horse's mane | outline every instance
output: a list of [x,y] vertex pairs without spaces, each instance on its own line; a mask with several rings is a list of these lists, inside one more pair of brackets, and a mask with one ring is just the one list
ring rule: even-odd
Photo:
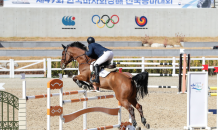
[[77,47],[85,51],[87,51],[87,49],[85,45],[80,42],[76,41],[78,42],[74,42],[68,45],[71,47]]

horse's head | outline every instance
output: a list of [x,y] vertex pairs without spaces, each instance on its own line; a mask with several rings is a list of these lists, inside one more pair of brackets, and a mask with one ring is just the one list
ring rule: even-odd
[[69,47],[70,46],[65,46],[62,44],[63,49],[62,54],[61,65],[61,69],[65,69],[68,64],[73,60],[74,60],[73,57],[72,53],[68,51]]
[[79,62],[78,59],[85,58],[84,56],[85,54],[85,52],[87,49],[85,45],[79,42],[75,42],[70,44],[66,46],[65,47],[62,43],[63,50],[62,53],[61,68],[61,69],[65,69],[66,67],[71,61],[76,60]]

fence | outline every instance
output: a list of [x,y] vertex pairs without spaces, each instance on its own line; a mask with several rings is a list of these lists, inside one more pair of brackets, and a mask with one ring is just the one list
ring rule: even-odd
[[[170,58],[147,58],[141,57],[143,58],[115,58],[112,60],[112,64],[113,63],[128,65],[139,65],[142,67],[118,67],[116,68],[129,69],[138,69],[142,71],[140,72],[144,72],[145,69],[171,69],[173,70],[173,74],[171,75],[166,75],[169,76],[177,76],[179,75],[175,73],[177,68],[178,69],[180,68],[175,66],[180,64],[176,63],[176,60],[179,60],[179,58],[174,58],[176,57]],[[146,67],[143,65],[162,65],[159,63],[145,63],[146,60],[172,60],[172,67]],[[52,76],[52,72],[50,71],[55,70],[61,70],[61,68],[51,68],[52,61],[53,62],[57,62],[62,60],[58,59],[54,59],[48,58],[47,61],[47,78],[51,78]],[[78,70],[77,68],[67,68],[64,70]],[[159,74],[149,74],[149,76],[162,76]],[[117,62],[119,61],[141,61],[139,62]],[[133,73],[131,74],[135,75],[138,73]],[[78,72],[79,75],[79,70]],[[164,63],[163,65],[165,65]],[[165,76],[164,74],[163,76]]]
[[[115,58],[111,61],[123,65],[140,65],[137,67],[116,67],[118,68],[122,68],[123,70],[128,69],[134,69],[141,70],[141,72],[144,72],[145,68],[146,70],[151,69],[172,69],[172,74],[164,74],[162,75],[158,73],[150,73],[149,76],[177,76],[180,74],[176,74],[176,70],[180,69],[179,68],[179,64],[180,58],[174,58],[176,57],[168,58],[146,58],[142,57],[140,58]],[[0,66],[0,72],[9,72],[9,75],[0,75],[0,77],[9,78],[14,78],[19,76],[20,78],[20,75],[16,75],[15,72],[34,71],[43,71],[45,74],[47,70],[47,78],[52,78],[52,71],[57,70],[61,70],[61,68],[52,68],[52,62],[59,62],[62,60],[60,59],[55,59],[47,58],[47,60],[46,59],[38,60],[16,60],[12,59],[8,60],[0,60],[0,63],[6,63],[10,66],[8,67],[6,67]],[[218,60],[218,58],[207,58],[203,57],[201,58],[191,58],[191,61],[199,60],[202,61],[202,65],[205,64],[205,61]],[[163,64],[157,63],[147,63],[144,61],[149,61],[152,60],[156,60],[161,61],[165,60],[172,61],[172,63]],[[34,63],[15,69],[15,66],[14,68],[15,63],[27,63],[26,62],[31,63],[29,62],[33,62]],[[43,63],[43,67],[42,68],[32,69],[27,69],[27,68],[37,64],[40,64],[38,63]],[[153,66],[149,67],[145,67],[145,65],[173,65],[170,67],[165,67],[167,66],[159,67]],[[38,75],[26,75],[26,77],[43,77],[45,76],[41,74]],[[201,69],[204,67],[200,66],[191,66],[190,69]],[[78,68],[67,68],[64,70],[78,70]],[[209,69],[212,69],[216,66],[209,66]],[[121,62],[123,61],[131,61],[129,62]],[[135,75],[138,73],[133,73],[131,74]],[[139,61],[137,62],[130,62],[132,61]],[[79,70],[78,73],[79,75]]]
[[[9,72],[9,75],[0,75],[0,77],[9,78],[22,77],[18,74],[19,75],[15,75],[15,72],[19,72],[34,71],[44,71],[42,72],[46,73],[46,59],[38,60],[17,60],[11,59],[9,60],[0,60],[0,63],[2,63],[2,65],[0,65],[0,72]],[[39,63],[43,63],[43,68],[32,69],[28,69],[28,67],[30,67],[34,65],[39,64]],[[40,74],[36,74],[32,75],[26,75],[26,77],[44,77],[44,75]],[[21,67],[15,69],[15,66],[19,67],[18,66],[20,65],[17,63],[30,63],[32,62],[34,63],[26,65],[22,67]]]
[[[12,94],[4,91],[0,91],[0,102],[1,112],[0,116],[1,114],[0,129],[3,130],[18,130],[19,128],[19,120],[18,122],[15,115],[15,111],[19,110],[19,98]],[[7,119],[4,119],[5,118]]]
[[[179,74],[176,74],[176,70],[180,69],[179,68],[179,66],[180,58],[174,58],[176,57],[168,58],[146,58],[143,57],[139,58],[114,58],[112,61],[113,64],[114,62],[118,64],[129,65],[140,65],[140,67],[118,67],[116,68],[129,69],[138,69],[142,71],[140,72],[144,72],[145,69],[172,69],[172,74],[163,74],[163,75],[155,73],[150,73],[149,76],[179,76]],[[61,70],[61,68],[51,68],[52,61],[53,62],[57,62],[62,60],[60,59],[54,59],[48,58],[47,61],[47,78],[51,78],[52,76],[52,72],[50,71],[57,70]],[[200,58],[190,58],[191,61],[200,60],[202,61],[202,65],[206,63],[204,62],[207,60],[218,60],[218,58],[207,58],[204,57]],[[163,64],[157,63],[147,63],[144,61],[148,61],[150,60],[154,60],[163,61],[165,60],[172,61],[172,63],[167,63]],[[154,67],[156,66],[150,67],[145,67],[145,65],[173,65],[170,67],[165,67],[167,66],[159,67]],[[191,66],[190,69],[201,69],[204,67],[200,66]],[[78,70],[77,68],[67,68],[64,70]],[[138,62],[117,62],[119,61],[140,61]],[[209,69],[213,69],[215,67],[213,66],[209,66]],[[131,74],[135,75],[138,73],[133,73]],[[203,72],[205,71],[204,69]],[[79,75],[79,70],[78,72]],[[177,62],[175,61],[179,61]]]

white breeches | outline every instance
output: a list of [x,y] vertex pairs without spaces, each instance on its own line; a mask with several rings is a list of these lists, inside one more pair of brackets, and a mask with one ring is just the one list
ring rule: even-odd
[[93,70],[93,66],[97,65],[96,64],[100,65],[105,62],[107,62],[105,61],[111,62],[111,61],[113,58],[113,52],[111,51],[106,51],[108,52],[104,52],[104,54],[95,61],[90,64],[90,69],[91,73]]
[[94,64],[94,67],[96,64],[101,65],[103,63],[107,62],[110,63],[112,61],[113,57],[113,52],[111,51],[108,51],[104,52],[104,54],[102,56],[98,58]]

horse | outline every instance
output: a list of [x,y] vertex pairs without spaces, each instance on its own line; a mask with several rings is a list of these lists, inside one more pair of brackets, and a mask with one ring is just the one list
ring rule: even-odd
[[141,121],[146,128],[150,128],[150,124],[146,124],[146,120],[143,114],[142,106],[137,102],[140,98],[144,98],[148,93],[148,72],[144,72],[140,73],[133,77],[132,77],[130,73],[124,72],[121,73],[117,72],[112,72],[106,77],[105,78],[99,77],[100,83],[94,83],[90,82],[91,76],[90,65],[93,61],[97,60],[87,56],[85,53],[86,52],[88,48],[86,46],[79,42],[75,42],[64,46],[62,43],[63,51],[62,50],[61,68],[62,70],[66,68],[67,64],[68,64],[72,61],[76,60],[79,64],[79,69],[78,67],[80,74],[78,75],[73,77],[73,80],[81,89],[82,87],[91,89],[94,85],[100,88],[111,90],[115,92],[116,99],[120,102],[121,106],[125,108],[129,113],[132,119],[132,123],[135,128],[137,124],[135,117],[134,108],[131,106],[133,106],[137,109],[140,114],[141,118]]

